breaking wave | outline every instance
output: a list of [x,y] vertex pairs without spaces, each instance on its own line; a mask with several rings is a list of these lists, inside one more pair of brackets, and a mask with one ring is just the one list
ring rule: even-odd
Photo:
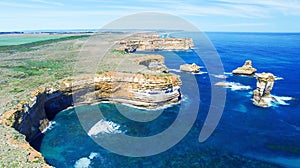
[[225,79],[229,77],[225,75],[217,75],[216,74],[212,75],[216,78],[223,79]]
[[209,72],[203,72],[201,71],[197,73],[191,73],[193,74],[197,74],[195,75],[201,74],[199,75],[203,74],[207,74]]
[[249,90],[252,88],[249,86],[243,85],[239,83],[237,83],[231,82],[232,86],[231,85],[231,90],[235,91],[238,90]]
[[278,96],[272,95],[272,98],[271,105],[290,105],[290,104],[286,102],[289,101],[293,100],[293,99],[292,97],[282,96]]
[[233,91],[242,90],[250,90],[251,88],[251,86],[247,86],[240,83],[232,82],[220,82],[215,85],[226,87],[224,88],[229,88]]
[[91,136],[95,136],[99,134],[113,134],[122,133],[122,132],[120,129],[119,131],[120,125],[115,123],[111,121],[107,121],[102,119],[103,120],[98,121],[88,132],[88,135]]
[[169,71],[174,72],[182,72],[178,69],[169,69]]
[[50,121],[49,124],[49,126],[45,128],[42,132],[42,133],[46,133],[47,131],[51,130],[55,127],[56,123],[55,121]]
[[276,75],[275,80],[283,80],[285,79],[281,77],[277,77]]

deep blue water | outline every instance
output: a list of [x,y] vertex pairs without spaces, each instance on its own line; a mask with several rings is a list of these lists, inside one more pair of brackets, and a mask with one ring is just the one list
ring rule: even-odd
[[[247,90],[238,90],[226,89],[227,93],[225,108],[221,120],[213,134],[203,143],[198,142],[198,137],[209,109],[211,98],[211,79],[215,74],[189,74],[177,71],[183,62],[200,64],[202,72],[206,72],[206,68],[202,61],[194,51],[177,51],[173,52],[165,51],[155,52],[165,56],[165,62],[172,72],[181,75],[183,83],[182,92],[185,97],[181,104],[164,109],[161,115],[152,121],[148,122],[138,122],[128,119],[119,112],[120,109],[129,115],[134,115],[138,113],[150,113],[154,111],[141,110],[118,104],[103,104],[81,107],[84,116],[84,120],[92,126],[98,122],[97,112],[93,108],[100,108],[103,113],[106,122],[112,122],[119,126],[114,132],[132,136],[143,137],[154,135],[163,131],[171,125],[179,113],[179,109],[183,109],[187,116],[195,108],[195,104],[200,103],[197,118],[189,133],[176,145],[170,149],[157,155],[146,157],[128,157],[115,154],[101,147],[90,138],[81,126],[76,113],[73,109],[63,111],[56,116],[54,120],[56,123],[52,129],[47,131],[42,140],[40,150],[48,163],[57,167],[72,167],[82,165],[88,162],[90,167],[281,167],[300,167],[300,91],[299,87],[300,81],[299,73],[300,69],[300,34],[236,33],[206,33],[219,54],[226,72],[230,72],[238,66],[242,66],[245,60],[251,59],[254,67],[260,72],[270,72],[283,79],[277,80],[271,94],[281,97],[293,97],[291,101],[285,101],[286,105],[276,104],[269,108],[260,108],[253,105],[251,99],[252,95],[251,91],[255,89],[256,79],[249,77],[233,76],[227,73],[227,82],[233,82],[252,87]],[[171,35],[177,37],[195,37],[193,33]],[[201,98],[195,97],[197,91],[191,89],[196,84]],[[196,46],[201,48],[202,42],[194,38]],[[109,134],[102,134],[98,136],[112,136]]]

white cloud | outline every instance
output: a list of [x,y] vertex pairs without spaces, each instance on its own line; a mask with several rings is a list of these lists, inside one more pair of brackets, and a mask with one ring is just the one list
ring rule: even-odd
[[259,8],[263,10],[262,12],[272,14],[270,13],[278,12],[287,15],[291,14],[292,15],[300,15],[300,2],[296,0],[218,0],[215,2],[219,2],[221,6],[222,5],[226,6],[231,6],[235,8],[240,8],[238,7],[245,6]]

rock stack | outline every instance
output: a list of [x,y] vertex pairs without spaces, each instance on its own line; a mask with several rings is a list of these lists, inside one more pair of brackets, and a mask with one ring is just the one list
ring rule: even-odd
[[256,69],[252,67],[252,62],[251,60],[247,60],[242,67],[239,67],[231,72],[234,74],[237,75],[252,75],[257,71]]
[[262,107],[268,107],[272,105],[270,104],[273,100],[273,99],[270,93],[272,89],[274,84],[275,76],[271,73],[263,73],[256,76],[257,80],[257,88],[254,90],[253,95],[253,99],[252,99],[255,105]]
[[182,71],[196,73],[200,72],[200,66],[196,65],[195,63],[191,64],[184,64],[180,66],[180,70]]

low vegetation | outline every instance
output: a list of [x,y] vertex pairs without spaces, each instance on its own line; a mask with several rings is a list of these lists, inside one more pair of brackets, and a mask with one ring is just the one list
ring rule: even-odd
[[19,52],[23,52],[36,50],[36,47],[48,44],[64,41],[69,40],[73,40],[83,38],[87,38],[91,36],[92,35],[73,35],[75,36],[60,37],[62,38],[52,39],[44,40],[28,43],[16,45],[10,45],[0,46],[0,52],[12,53]]

